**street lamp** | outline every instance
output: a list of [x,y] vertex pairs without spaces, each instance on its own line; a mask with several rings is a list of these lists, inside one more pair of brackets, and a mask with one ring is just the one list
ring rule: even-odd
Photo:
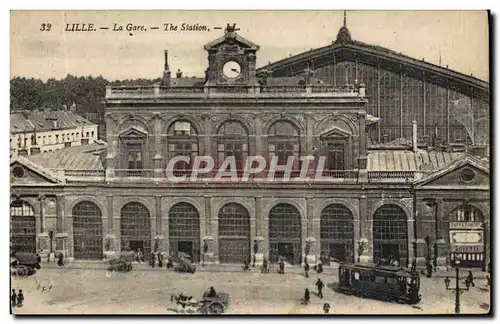
[[459,285],[459,270],[460,270],[459,266],[460,262],[460,258],[457,256],[455,256],[455,260],[454,261],[455,265],[456,281],[456,287],[454,288],[449,288],[445,281],[446,289],[450,290],[455,292],[455,314],[460,314],[460,296],[462,292],[468,290],[465,288],[460,288]]

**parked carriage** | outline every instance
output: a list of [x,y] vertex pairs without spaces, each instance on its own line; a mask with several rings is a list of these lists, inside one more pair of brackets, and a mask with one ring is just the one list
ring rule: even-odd
[[35,272],[41,268],[40,259],[38,255],[34,253],[24,252],[17,252],[11,260],[11,273],[16,276],[21,277],[27,277],[37,273]]
[[132,269],[132,261],[134,260],[135,256],[133,252],[122,252],[122,254],[119,259],[114,259],[109,261],[110,265],[107,270],[110,271],[126,272],[130,272]]
[[339,269],[339,284],[336,291],[346,294],[350,294],[363,297],[409,304],[417,304],[421,299],[419,292],[420,279],[418,272],[392,266],[374,266],[358,264],[340,264]]
[[174,271],[179,272],[195,273],[197,267],[193,265],[190,259],[189,255],[179,252],[177,256],[172,255],[168,257],[167,262],[167,268],[172,267],[173,267]]
[[182,294],[176,295],[171,295],[171,301],[175,301],[180,307],[179,312],[192,313],[202,314],[207,315],[219,315],[224,313],[229,306],[230,302],[230,295],[227,293],[217,293],[215,297],[208,297],[208,291],[202,295],[201,301],[194,300],[191,296],[186,296]]

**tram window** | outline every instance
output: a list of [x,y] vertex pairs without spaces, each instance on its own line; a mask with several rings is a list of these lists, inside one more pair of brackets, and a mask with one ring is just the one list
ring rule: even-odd
[[354,272],[354,278],[355,280],[359,280],[360,278],[360,274],[358,272]]
[[386,283],[386,279],[385,277],[375,276],[375,283]]
[[397,280],[396,278],[387,278],[387,283],[391,285],[396,285],[398,281]]

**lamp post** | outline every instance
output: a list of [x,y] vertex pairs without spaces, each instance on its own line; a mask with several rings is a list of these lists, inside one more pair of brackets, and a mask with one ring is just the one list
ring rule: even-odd
[[456,282],[456,286],[455,288],[451,288],[447,287],[447,289],[455,292],[455,314],[460,314],[460,296],[462,292],[468,290],[465,288],[460,288],[459,285],[459,275],[460,267],[459,269],[460,260],[456,255],[455,260],[455,268],[456,278],[455,276]]

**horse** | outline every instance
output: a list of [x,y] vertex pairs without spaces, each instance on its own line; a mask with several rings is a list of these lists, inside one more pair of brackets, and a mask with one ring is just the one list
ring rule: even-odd
[[195,313],[200,303],[191,296],[186,296],[182,293],[178,295],[172,294],[171,297],[171,302],[175,301],[178,306],[178,312],[193,312],[193,307]]

